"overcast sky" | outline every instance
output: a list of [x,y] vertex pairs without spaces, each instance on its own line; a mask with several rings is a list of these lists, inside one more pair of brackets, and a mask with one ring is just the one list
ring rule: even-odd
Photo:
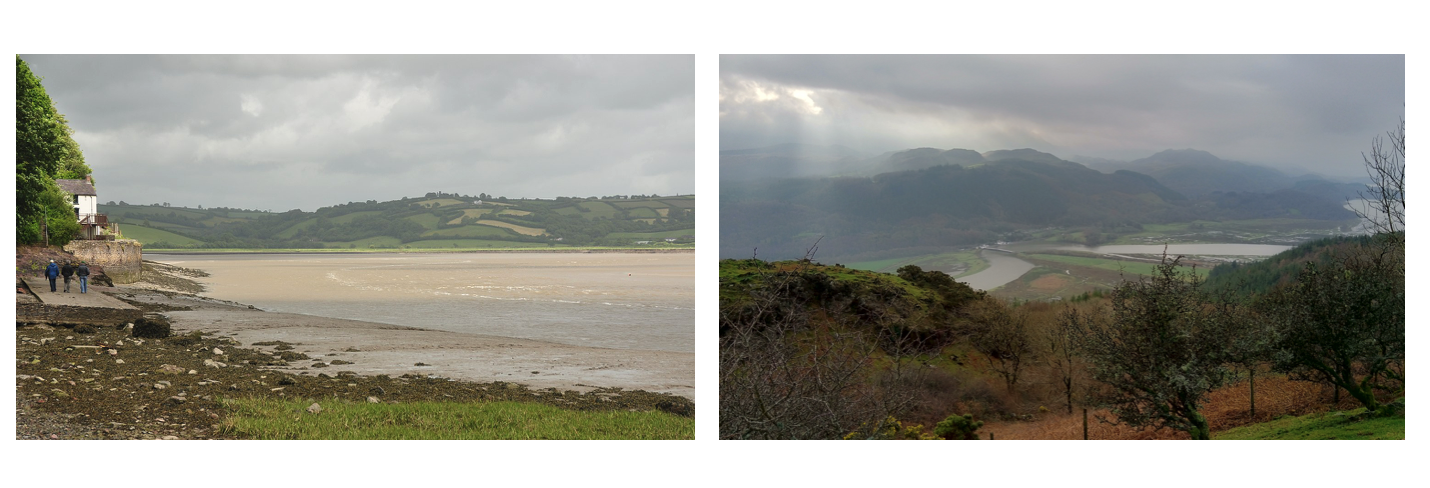
[[1178,55],[1174,56],[974,55],[821,55],[815,56],[723,55],[720,59],[720,146],[722,150],[751,148],[789,142],[844,145],[870,155],[915,147],[960,148],[982,151],[1031,147],[1067,159],[1077,155],[1122,160],[1138,159],[1166,149],[1201,149],[1226,159],[1349,177],[1364,176],[1360,152],[1369,150],[1372,138],[1396,127],[1405,110],[1405,68],[1403,55]]
[[388,200],[435,191],[516,197],[597,196],[619,194],[688,194],[694,192],[694,56],[145,56],[22,55],[68,120],[95,176],[100,200],[283,210],[309,209],[354,201]]

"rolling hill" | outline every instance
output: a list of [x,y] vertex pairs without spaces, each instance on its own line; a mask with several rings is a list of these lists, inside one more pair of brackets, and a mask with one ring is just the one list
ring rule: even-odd
[[299,210],[277,213],[219,208],[193,208],[115,204],[100,205],[99,211],[108,215],[128,236],[156,248],[337,249],[428,249],[599,246],[630,246],[646,240],[652,245],[688,245],[694,242],[695,196],[625,196],[542,199],[483,199],[460,195],[430,193],[423,197],[386,201],[351,202],[306,212]]

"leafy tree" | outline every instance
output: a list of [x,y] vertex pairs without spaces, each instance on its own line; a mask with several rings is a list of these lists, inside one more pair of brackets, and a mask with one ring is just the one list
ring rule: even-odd
[[[1274,290],[1259,304],[1265,315],[1276,326],[1275,365],[1278,370],[1294,373],[1310,373],[1344,389],[1373,413],[1380,408],[1374,392],[1392,390],[1391,379],[1403,387],[1405,352],[1405,291],[1402,247],[1391,244],[1360,246],[1356,252],[1339,255],[1329,267],[1308,263],[1293,285]],[[1383,241],[1395,238],[1376,236]]]
[[57,190],[53,181],[68,156],[66,127],[40,82],[23,60],[16,56],[16,237],[18,242],[35,242],[41,239],[39,220],[58,209],[44,209],[49,199],[43,198],[43,194],[52,189]]
[[1098,395],[1120,421],[1135,427],[1167,427],[1188,432],[1193,439],[1209,439],[1209,425],[1200,411],[1206,394],[1234,379],[1234,371],[1227,363],[1234,358],[1240,331],[1236,306],[1229,301],[1216,299],[1200,288],[1201,282],[1194,273],[1178,273],[1177,268],[1180,257],[1168,260],[1165,256],[1152,277],[1123,282],[1110,294],[1111,311],[1084,313],[1070,308],[1060,319],[1078,350],[1089,360],[1092,377],[1108,387]]
[[975,420],[971,414],[965,415],[954,414],[937,423],[934,431],[936,435],[947,440],[978,440],[977,428],[978,430],[985,422]]

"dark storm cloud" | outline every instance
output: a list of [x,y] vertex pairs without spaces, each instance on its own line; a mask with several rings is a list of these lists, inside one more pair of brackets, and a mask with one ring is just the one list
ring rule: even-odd
[[312,208],[351,201],[392,199],[435,191],[527,197],[582,196],[636,193],[691,193],[694,189],[694,59],[690,56],[116,56],[22,55],[66,116],[100,184],[101,200],[274,209]]
[[725,56],[721,57],[721,149],[737,149],[791,142],[844,145],[869,153],[917,147],[960,148],[986,150],[1031,147],[1067,158],[1076,155],[1132,160],[1169,148],[1204,149],[1224,158],[1352,177],[1361,174],[1360,156],[1374,136],[1394,127],[1405,110],[1404,56],[1297,55],[1049,56],[915,56]]

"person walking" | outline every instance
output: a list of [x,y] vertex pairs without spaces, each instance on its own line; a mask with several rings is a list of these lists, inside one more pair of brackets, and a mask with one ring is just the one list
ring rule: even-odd
[[81,292],[82,294],[87,293],[87,282],[90,273],[86,262],[81,261],[76,271],[79,280]]
[[61,269],[61,274],[63,275],[64,283],[64,293],[70,293],[70,285],[71,279],[74,273],[74,268],[70,262],[67,260]]
[[53,260],[50,260],[46,270],[46,275],[50,283],[51,293],[56,292],[56,280],[60,273],[60,269]]

